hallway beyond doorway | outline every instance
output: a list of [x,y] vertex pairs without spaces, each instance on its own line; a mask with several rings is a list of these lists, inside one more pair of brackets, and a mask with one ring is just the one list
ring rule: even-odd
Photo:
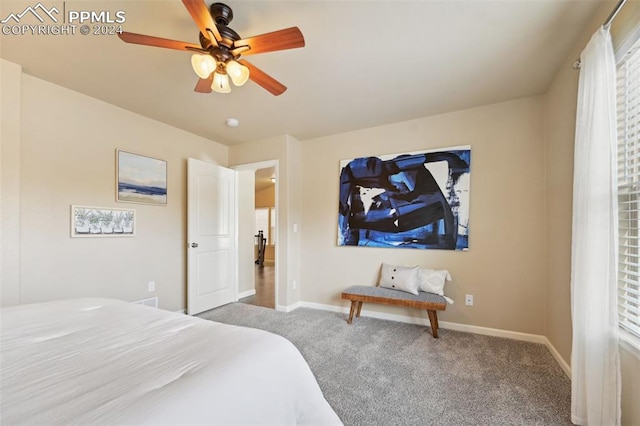
[[275,266],[264,266],[262,267],[255,265],[255,284],[256,294],[251,296],[246,297],[239,300],[240,303],[244,303],[259,306],[275,309]]

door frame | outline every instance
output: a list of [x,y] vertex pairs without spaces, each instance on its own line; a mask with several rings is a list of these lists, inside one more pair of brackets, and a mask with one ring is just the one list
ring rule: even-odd
[[[255,171],[260,169],[271,168],[275,168],[275,197],[276,219],[276,239],[277,245],[281,244],[279,220],[280,216],[279,186],[280,182],[279,175],[279,160],[275,159],[252,163],[243,164],[229,167],[231,169],[237,171],[247,171],[251,170]],[[278,251],[276,251],[275,256],[274,283],[274,302],[275,310],[277,310],[279,297],[279,266],[282,262],[279,260]],[[239,221],[236,220],[236,253],[239,253],[241,243],[238,238],[239,232],[238,233]],[[237,198],[241,189],[236,187],[236,196]],[[237,259],[237,269],[241,267],[239,259]],[[236,212],[236,218],[237,218],[240,212]],[[236,295],[238,291],[237,284],[236,284]],[[251,189],[255,192],[255,187]],[[239,270],[235,272],[238,274]]]

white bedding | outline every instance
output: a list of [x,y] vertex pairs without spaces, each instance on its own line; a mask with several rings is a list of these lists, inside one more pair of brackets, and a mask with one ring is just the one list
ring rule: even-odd
[[263,424],[278,425],[301,424],[328,425],[342,423],[325,399],[308,365],[296,348],[285,338],[260,330],[233,326],[110,299],[80,299],[3,308],[1,312],[0,375],[0,421],[1,425],[36,424],[84,425],[103,424]]

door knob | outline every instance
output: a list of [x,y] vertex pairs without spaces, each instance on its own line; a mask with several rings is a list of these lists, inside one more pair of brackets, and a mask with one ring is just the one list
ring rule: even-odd
[[192,249],[193,248],[197,248],[198,247],[198,243],[194,242],[191,244]]

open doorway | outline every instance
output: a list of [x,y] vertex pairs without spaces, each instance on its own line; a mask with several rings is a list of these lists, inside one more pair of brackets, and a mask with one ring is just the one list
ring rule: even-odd
[[276,179],[276,165],[255,169],[254,182],[254,190],[253,216],[255,225],[254,229],[253,250],[253,265],[243,265],[244,269],[250,267],[254,269],[254,292],[250,295],[240,298],[239,302],[275,309],[276,293],[276,254],[277,238]]
[[255,220],[255,235],[254,252],[255,262],[255,295],[246,298],[243,302],[275,309],[275,273],[276,231],[276,203],[275,190],[276,176],[275,167],[262,168],[255,171],[255,196],[254,200]]

